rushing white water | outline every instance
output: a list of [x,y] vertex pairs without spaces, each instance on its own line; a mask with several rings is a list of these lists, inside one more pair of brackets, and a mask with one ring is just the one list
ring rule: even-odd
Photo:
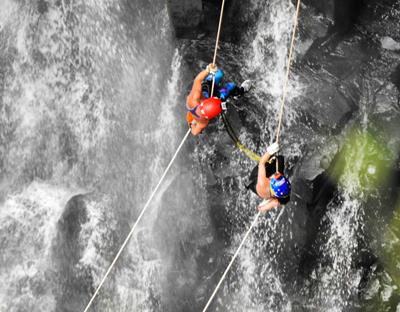
[[[271,213],[263,218],[258,227],[240,255],[236,268],[225,281],[223,289],[215,304],[218,311],[296,311],[299,305],[305,308],[315,309],[319,311],[343,311],[357,294],[361,276],[361,270],[353,267],[357,252],[361,218],[360,189],[357,185],[363,157],[367,153],[365,147],[354,150],[355,155],[346,155],[348,159],[344,171],[353,175],[345,174],[341,179],[342,187],[338,190],[342,199],[339,204],[333,199],[329,206],[327,214],[323,222],[329,225],[322,234],[326,239],[320,247],[321,255],[306,287],[296,284],[296,277],[289,272],[297,273],[295,256],[296,239],[293,235],[300,231],[293,227],[296,207],[294,202],[288,205],[285,211]],[[259,14],[256,26],[251,29],[248,34],[252,41],[246,53],[246,72],[258,78],[253,92],[258,102],[263,105],[267,116],[263,126],[265,130],[261,135],[261,141],[268,145],[275,133],[276,119],[276,112],[279,107],[284,81],[289,43],[292,27],[294,8],[291,3],[279,1],[258,2],[253,0],[252,6]],[[284,136],[290,133],[292,138],[288,141],[283,137],[283,143],[292,142],[289,147],[282,143],[283,150],[287,159],[301,157],[306,138],[291,133],[291,127],[297,120],[299,106],[295,102],[296,98],[302,91],[303,87],[296,80],[296,75],[292,73],[288,93],[287,104],[284,117]],[[255,202],[242,192],[235,203],[241,207],[240,211],[252,211]],[[243,230],[235,233],[235,238],[231,244],[232,254],[242,238]],[[299,301],[299,292],[304,296]],[[356,166],[353,159],[359,159]],[[292,281],[292,285],[288,285],[288,280]]]
[[[85,306],[158,180],[185,131],[183,117],[185,61],[174,44],[166,1],[82,1],[21,1],[3,0],[0,4],[0,155],[1,185],[0,224],[1,268],[0,311],[81,311]],[[219,137],[211,135],[208,129],[202,138],[188,141],[187,148],[183,150],[95,302],[92,311],[192,311],[202,308],[227,261],[239,243],[258,202],[257,198],[245,189],[246,178],[254,164],[237,153]],[[220,290],[211,309],[218,311],[296,311],[300,309],[343,311],[356,294],[361,272],[353,267],[363,206],[358,196],[357,181],[366,149],[361,147],[348,157],[360,162],[346,162],[346,173],[341,178],[338,196],[328,206],[319,259],[311,275],[298,282],[296,257],[300,248],[296,243],[302,233],[296,221],[296,200],[262,218]],[[292,1],[267,1],[251,0],[249,6],[253,20],[242,42],[232,48],[235,61],[243,56],[241,75],[253,78],[255,85],[248,97],[266,112],[263,118],[254,117],[261,129],[259,152],[272,142],[276,124],[276,114],[282,94],[294,9]],[[282,148],[289,162],[301,156],[307,142],[296,130],[300,106],[295,99],[304,90],[292,72],[284,118]],[[225,173],[219,167],[226,160],[230,167]],[[229,58],[220,50],[221,64]],[[203,57],[199,51],[192,51],[195,57]],[[366,124],[369,115],[364,114],[362,120]]]
[[0,233],[2,250],[0,275],[3,282],[0,288],[0,311],[53,311],[55,307],[55,301],[52,292],[52,241],[56,232],[57,223],[69,198],[74,195],[73,191],[44,183],[34,182],[18,194],[10,195],[2,205],[0,211],[0,218],[1,226]]
[[[350,297],[356,296],[361,277],[361,271],[353,267],[354,258],[358,245],[358,239],[357,234],[359,230],[360,208],[361,206],[359,201],[346,194],[343,199],[340,205],[329,204],[329,210],[326,216],[329,225],[329,229],[326,234],[328,239],[322,247],[323,261],[312,273],[312,278],[314,283],[315,291],[310,300],[310,305],[318,308],[322,311],[343,311],[348,304]],[[351,178],[350,182],[355,182]]]
[[[2,245],[2,285],[0,297],[1,311],[75,311],[83,308],[89,298],[90,290],[97,285],[124,235],[156,183],[179,140],[180,124],[171,122],[176,119],[174,109],[178,104],[179,76],[181,59],[171,44],[171,34],[166,4],[161,1],[149,3],[138,1],[132,5],[103,0],[94,2],[81,1],[41,2],[28,3],[8,1],[1,3],[2,58],[6,65],[2,103],[3,170],[2,193],[5,200],[1,207],[1,231],[6,239]],[[157,222],[162,195],[170,186],[176,174],[172,173],[159,193],[148,217],[142,225],[131,249],[126,254],[128,266],[120,271],[116,270],[97,303],[100,310],[130,309],[134,305],[143,311],[154,311],[151,301],[159,301],[165,272],[160,271],[170,255],[160,255],[155,237]],[[74,194],[91,191],[78,206],[79,214],[87,214],[83,220],[63,220],[63,213],[68,199]],[[76,241],[68,242],[68,231],[58,233],[61,228],[80,227]],[[83,285],[74,291],[74,283]]]
[[351,134],[344,142],[342,153],[345,155],[341,161],[345,161],[342,175],[339,182],[338,196],[328,204],[326,213],[322,222],[328,225],[324,235],[323,243],[320,247],[321,255],[321,260],[311,274],[311,283],[312,287],[308,304],[313,307],[318,307],[321,311],[334,312],[344,311],[358,295],[358,289],[362,276],[362,269],[353,265],[357,260],[357,253],[359,249],[360,234],[364,216],[363,209],[364,209],[363,200],[366,190],[360,178],[365,170],[365,166],[372,151],[367,140],[363,139],[369,123],[368,116],[368,98],[365,94],[360,101],[360,118],[362,127],[359,131],[357,141]]
[[[291,216],[281,211],[272,212],[269,216],[262,216],[252,238],[247,242],[230,274],[224,283],[219,295],[215,301],[216,311],[291,311],[291,300],[279,273],[279,261],[276,256],[284,247],[282,243],[285,238],[284,231],[290,231],[290,227],[281,223],[282,214],[287,219]],[[251,77],[255,77],[255,85],[251,93],[260,106],[264,108],[267,118],[260,127],[266,130],[259,134],[264,149],[272,140],[275,134],[276,120],[282,94],[286,71],[287,56],[293,23],[294,7],[290,2],[282,1],[251,1],[251,10],[258,13],[258,19],[255,24],[248,32],[247,40],[251,43],[245,50],[245,72]],[[237,212],[241,214],[250,211],[255,213],[258,200],[244,188],[245,181],[254,163],[246,161],[242,158],[236,161],[231,160],[230,165],[239,168],[243,168],[239,187],[243,192],[235,192],[232,199],[225,201],[226,209],[232,211],[234,204]],[[300,87],[293,78],[293,73],[290,81],[284,121],[284,127],[290,127],[296,116],[295,111],[290,105],[291,100],[299,94]],[[229,254],[233,254],[235,247],[239,245],[244,231],[242,226],[240,231],[236,232],[231,243],[231,250]],[[234,222],[242,222],[239,217],[233,217]],[[227,188],[225,192],[232,192],[232,188]]]
[[[271,141],[271,137],[275,132],[277,117],[277,113],[280,108],[284,85],[286,77],[287,59],[294,21],[294,15],[295,9],[290,1],[276,1],[251,1],[252,8],[255,12],[259,12],[259,16],[255,26],[249,33],[249,38],[251,38],[251,45],[246,54],[246,64],[247,72],[252,76],[257,77],[255,80],[255,95],[259,103],[262,104],[268,117],[264,126],[267,130],[267,135],[261,137],[263,141]],[[289,80],[284,119],[286,124],[290,125],[296,115],[296,111],[292,106],[291,100],[298,96],[300,87],[296,82],[296,76],[291,72]],[[293,57],[294,59],[297,52],[295,48]]]

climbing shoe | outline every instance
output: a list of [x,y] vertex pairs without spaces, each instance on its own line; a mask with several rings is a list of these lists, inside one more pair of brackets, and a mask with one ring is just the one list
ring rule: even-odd
[[243,88],[244,93],[248,92],[251,88],[252,87],[252,83],[251,80],[246,80],[243,82],[242,83],[240,87]]

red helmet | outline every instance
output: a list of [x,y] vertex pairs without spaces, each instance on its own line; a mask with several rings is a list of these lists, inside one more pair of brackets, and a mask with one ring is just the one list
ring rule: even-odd
[[208,98],[202,101],[199,107],[200,108],[200,112],[203,117],[210,120],[218,116],[222,111],[221,103],[222,103],[221,99],[214,97],[210,98]]

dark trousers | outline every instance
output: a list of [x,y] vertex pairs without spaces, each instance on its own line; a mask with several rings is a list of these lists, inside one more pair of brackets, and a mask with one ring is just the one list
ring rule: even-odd
[[[277,156],[273,158],[273,160],[269,163],[268,161],[265,166],[266,168],[266,176],[269,177],[276,173],[276,158],[278,161],[278,171],[282,174],[284,174],[284,157],[282,156]],[[258,174],[258,164],[252,171],[250,175],[248,185],[247,183],[246,188],[251,190],[252,191],[256,194],[257,194],[256,189]]]
[[[220,98],[223,102],[227,100],[229,97],[234,96],[241,96],[245,93],[242,87],[238,87],[235,83],[231,82],[224,83],[226,84],[221,83],[220,85],[215,85],[213,96]],[[205,98],[209,98],[211,93],[212,85],[212,81],[203,80],[202,85],[202,93]]]

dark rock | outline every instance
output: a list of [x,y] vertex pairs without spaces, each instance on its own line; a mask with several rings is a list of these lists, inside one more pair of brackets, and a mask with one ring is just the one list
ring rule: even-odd
[[61,217],[58,223],[58,231],[57,236],[54,242],[53,253],[56,261],[55,266],[59,288],[54,291],[57,303],[56,310],[68,312],[76,311],[82,309],[83,304],[89,300],[88,295],[91,291],[92,283],[92,278],[90,272],[78,269],[77,265],[81,257],[84,250],[79,241],[82,226],[87,220],[87,210],[85,200],[85,195],[76,195],[69,200]]
[[400,92],[400,65],[398,65],[395,70],[391,73],[390,78],[393,84],[395,85],[399,92]]
[[339,82],[332,81],[330,77],[322,73],[321,76],[313,75],[302,76],[308,80],[302,82],[309,87],[307,89],[301,97],[301,110],[312,119],[316,121],[315,127],[324,132],[327,130],[331,132],[335,130],[340,131],[343,127],[350,119],[358,108],[356,99],[348,96],[349,92],[344,92]]
[[[300,97],[295,100],[300,102],[297,121],[304,130],[304,137],[299,136],[297,141],[292,139],[298,134],[292,124],[290,136],[294,143],[303,142],[301,155],[287,158],[293,169],[288,170],[293,182],[293,197],[283,213],[278,226],[280,231],[262,224],[253,233],[261,247],[257,253],[262,261],[274,253],[273,257],[279,264],[276,271],[285,286],[285,292],[297,292],[293,285],[297,282],[308,290],[313,287],[310,273],[321,265],[330,265],[322,253],[321,245],[325,247],[330,224],[326,220],[327,205],[342,207],[343,199],[338,191],[338,181],[344,172],[343,162],[338,160],[340,143],[347,128],[361,119],[367,109],[369,117],[373,115],[372,98],[368,97],[370,85],[378,97],[375,101],[389,102],[394,92],[382,87],[386,83],[387,73],[377,75],[373,66],[393,71],[393,63],[383,62],[371,65],[374,60],[379,60],[383,52],[378,38],[389,34],[376,34],[371,30],[383,28],[379,25],[380,13],[389,11],[390,1],[384,1],[382,9],[376,0],[329,0],[325,1],[305,0],[300,21],[300,33],[302,49],[295,64],[294,69],[303,89]],[[199,141],[207,152],[202,154],[204,158],[200,161],[208,198],[209,211],[216,240],[229,246],[234,234],[244,232],[252,217],[253,207],[243,212],[243,204],[238,203],[236,198],[228,198],[225,194],[239,194],[246,170],[240,167],[243,163],[233,158],[225,135],[215,121],[205,132]],[[183,56],[194,76],[207,61],[213,46],[219,12],[219,3],[215,1],[203,1],[203,17],[198,27],[203,36],[201,40],[191,40]],[[241,19],[245,16],[243,12],[236,17],[234,12],[245,7],[237,1],[229,1],[226,11],[228,18],[224,19],[224,32],[219,61],[229,74],[240,72],[232,60],[241,60],[240,45],[229,45],[226,41],[234,39],[233,33],[241,33],[240,27],[245,24]],[[265,123],[265,109],[256,103],[243,109],[236,107],[230,116],[237,132],[245,132],[253,146],[263,146],[259,135],[264,130],[253,126]],[[361,242],[354,255],[354,265],[363,271],[362,289],[369,276],[376,259],[365,242]],[[392,82],[400,89],[400,80],[397,68],[392,75]],[[238,197],[247,203],[253,198],[242,193]],[[268,230],[270,242],[261,242]],[[247,173],[251,172],[252,166],[246,163]],[[279,246],[273,245],[275,236],[279,242]],[[193,33],[188,32],[185,38],[193,37]],[[261,290],[263,281],[259,281],[257,286]],[[213,274],[213,270],[207,267],[206,272]],[[376,20],[377,26],[369,27]],[[253,116],[257,121],[248,122]],[[322,12],[317,17],[315,12]]]
[[345,34],[352,30],[354,26],[357,22],[363,8],[365,8],[365,0],[335,0],[334,5],[334,24],[331,31],[336,32],[340,34]]
[[316,9],[318,13],[319,12],[322,13],[326,17],[333,19],[334,14],[335,10],[335,0],[317,1],[319,0],[303,0],[303,3],[308,6],[310,6]]
[[37,6],[38,12],[41,14],[47,13],[48,11],[48,2],[44,0],[39,0]]
[[[217,32],[222,2],[211,0],[193,0],[195,1],[185,0],[181,1],[177,0],[169,0],[168,4],[173,25],[177,38],[197,39],[206,36],[215,39]],[[226,0],[222,25],[224,30],[221,33],[221,41],[237,42],[246,34],[242,31],[250,26],[252,20],[246,12],[249,6],[241,1],[235,0]]]
[[169,9],[171,13],[172,23],[175,28],[178,38],[189,31],[194,31],[199,24],[200,24],[203,12],[203,6],[201,0],[184,1],[178,0],[169,0]]
[[338,152],[327,170],[318,175],[312,182],[312,187],[313,193],[310,202],[307,203],[307,207],[309,212],[309,218],[306,225],[307,233],[306,242],[304,246],[304,252],[299,267],[299,272],[305,277],[309,275],[319,260],[319,244],[321,243],[319,240],[320,233],[324,233],[324,228],[322,221],[326,211],[328,203],[332,201],[336,195],[337,189],[337,180],[343,172],[343,164],[338,162],[340,155]]
[[354,26],[358,21],[358,19],[361,14],[363,9],[366,9],[366,0],[330,0],[326,1],[310,0],[305,0],[304,3],[311,6],[315,8],[320,12],[324,14],[324,16],[334,21],[330,31],[332,33],[338,33],[343,35],[347,33],[352,30]]

